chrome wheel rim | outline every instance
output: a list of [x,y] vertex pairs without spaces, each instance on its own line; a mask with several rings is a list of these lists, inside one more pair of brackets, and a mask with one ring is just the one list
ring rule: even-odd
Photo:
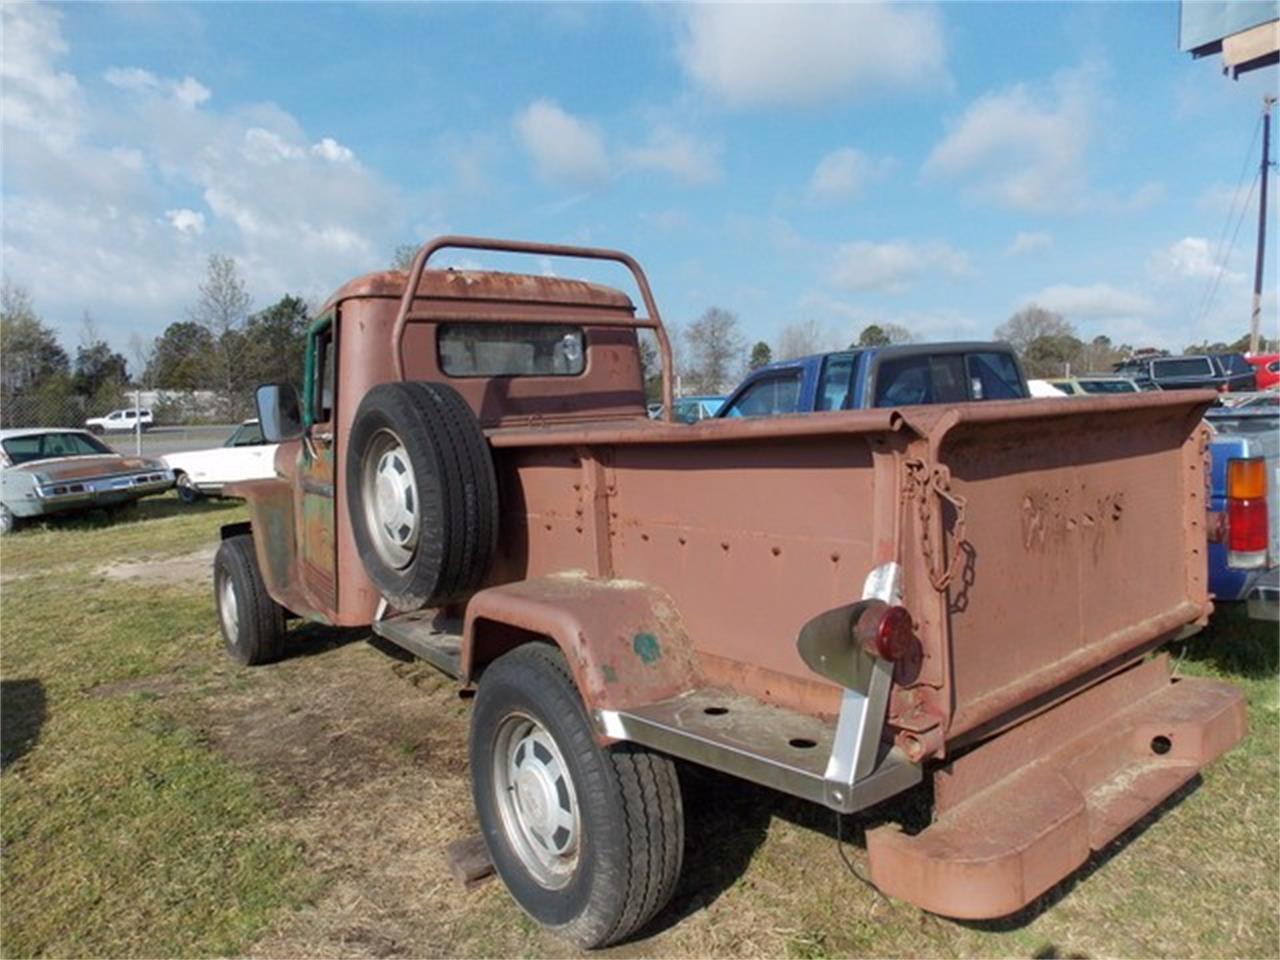
[[238,640],[238,602],[233,581],[229,575],[223,573],[219,580],[217,595],[218,599],[219,614],[223,629],[229,642],[234,643]]
[[511,847],[534,880],[547,889],[560,889],[569,882],[577,868],[580,850],[581,820],[572,777],[556,742],[542,725],[526,714],[516,713],[504,718],[498,728],[493,755],[493,788],[504,831]]
[[407,451],[398,437],[390,430],[381,430],[375,435],[366,451],[362,467],[361,498],[367,528],[380,559],[395,570],[403,569],[409,565],[416,553],[420,530],[416,481]]
[[193,482],[187,474],[183,473],[177,478],[177,487],[180,498],[186,502],[194,502],[198,495],[198,491]]

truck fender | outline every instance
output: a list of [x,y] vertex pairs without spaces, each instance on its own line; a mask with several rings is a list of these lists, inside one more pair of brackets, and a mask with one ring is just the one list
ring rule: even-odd
[[672,697],[696,686],[693,651],[681,619],[667,593],[638,581],[590,579],[581,571],[540,577],[489,588],[474,594],[467,606],[460,653],[462,678],[473,683],[490,661],[526,641],[550,641],[561,647],[588,711],[629,709]]

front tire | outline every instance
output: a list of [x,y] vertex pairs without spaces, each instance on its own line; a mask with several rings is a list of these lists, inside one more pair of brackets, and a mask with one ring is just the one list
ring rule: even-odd
[[556,647],[530,642],[489,665],[479,685],[471,727],[470,757],[475,805],[492,862],[517,904],[539,923],[583,948],[602,947],[626,939],[662,909],[674,893],[682,862],[684,822],[677,774],[671,759],[625,743],[603,750],[598,744],[563,656]]
[[0,504],[0,535],[7,535],[13,532],[16,526],[16,520],[12,512],[7,506]]
[[214,596],[220,628],[226,651],[233,660],[247,666],[263,664],[280,659],[283,652],[286,632],[284,609],[269,596],[259,569],[251,535],[238,535],[222,541],[214,560]]

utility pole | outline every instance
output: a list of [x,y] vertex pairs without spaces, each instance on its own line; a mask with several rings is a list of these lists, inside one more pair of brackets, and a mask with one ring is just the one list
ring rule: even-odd
[[1258,354],[1261,316],[1261,301],[1265,252],[1265,232],[1267,208],[1267,195],[1270,163],[1269,152],[1271,113],[1272,106],[1276,103],[1276,97],[1267,93],[1263,98],[1263,117],[1262,154],[1260,168],[1261,181],[1254,284],[1252,304],[1249,349],[1250,355]]

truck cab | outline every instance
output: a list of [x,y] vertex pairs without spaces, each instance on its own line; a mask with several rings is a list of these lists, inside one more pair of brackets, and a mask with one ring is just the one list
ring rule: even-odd
[[725,401],[716,415],[721,418],[786,415],[799,413],[923,404],[1016,399],[1030,396],[1026,381],[1015,353],[1006,343],[952,342],[900,345],[831,352],[768,364],[750,373]]

